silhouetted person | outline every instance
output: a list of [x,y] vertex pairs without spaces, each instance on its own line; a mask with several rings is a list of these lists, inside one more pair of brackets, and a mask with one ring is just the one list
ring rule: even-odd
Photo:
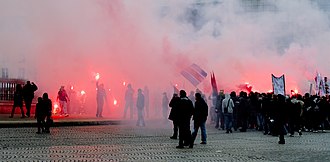
[[149,88],[146,86],[145,85],[143,92],[145,99],[145,109],[146,117],[149,118]]
[[44,103],[42,97],[38,97],[38,103],[36,104],[35,119],[37,119],[37,123],[38,131],[35,133],[39,134],[43,132],[45,132],[45,119],[47,112],[44,106],[43,105]]
[[44,93],[43,96],[43,103],[42,101],[43,108],[45,112],[46,117],[45,132],[46,133],[50,133],[50,128],[53,123],[53,119],[51,118],[52,112],[52,101],[48,98],[48,94],[46,93]]
[[178,133],[178,120],[179,118],[178,113],[179,109],[180,97],[175,93],[174,93],[172,98],[169,104],[169,105],[171,108],[170,114],[168,118],[170,120],[172,120],[173,124],[173,136],[169,137],[172,139],[177,139]]
[[96,98],[97,102],[97,108],[96,117],[102,117],[103,108],[104,104],[104,101],[106,101],[106,92],[104,88],[104,85],[102,84],[99,85],[98,81],[96,82],[97,94]]
[[143,115],[145,103],[145,99],[141,89],[138,89],[137,100],[136,107],[137,105],[138,119],[136,125],[137,126],[145,126],[144,118]]
[[248,110],[248,106],[249,106],[247,98],[247,93],[242,91],[241,91],[238,99],[239,103],[237,106],[237,122],[239,130],[239,131],[244,132],[248,131],[247,130],[248,124],[248,115],[249,117]]
[[196,93],[195,96],[195,106],[193,114],[194,126],[194,130],[192,134],[192,144],[191,144],[192,146],[196,138],[198,131],[199,128],[201,128],[201,144],[206,144],[206,137],[207,139],[206,130],[206,126],[205,126],[208,114],[208,106],[204,99],[202,97],[200,93]]
[[216,103],[215,112],[216,110],[215,128],[220,130],[220,129],[224,130],[224,118],[222,110],[222,102],[225,97],[224,95],[224,91],[222,89],[219,93],[219,96],[218,94]]
[[184,90],[180,90],[180,99],[178,113],[179,134],[179,145],[175,148],[184,148],[184,145],[189,145],[190,148],[193,148],[192,139],[190,128],[190,122],[194,107],[192,101],[186,96],[186,92]]
[[11,115],[8,117],[13,118],[15,112],[15,108],[18,107],[20,107],[22,117],[21,115],[21,118],[25,118],[23,107],[23,90],[21,84],[17,84],[16,87],[16,89],[14,93],[14,103],[12,109]]
[[126,116],[126,114],[129,107],[130,110],[130,119],[133,119],[133,104],[134,106],[133,97],[134,91],[131,85],[132,84],[128,84],[127,89],[125,93],[125,106],[123,119],[124,118],[125,120]]
[[274,98],[274,102],[276,109],[274,116],[275,128],[275,129],[279,136],[279,144],[285,144],[285,141],[284,136],[286,132],[285,128],[285,124],[287,119],[287,106],[285,96],[279,94],[278,93],[277,98]]
[[26,110],[27,108],[26,116],[29,117],[30,117],[30,114],[31,106],[34,96],[34,92],[39,88],[33,83],[35,82],[30,83],[30,81],[26,81],[28,82],[24,85],[23,90],[23,96],[25,104]]
[[61,86],[60,90],[58,91],[57,100],[58,102],[59,100],[59,104],[61,109],[61,115],[65,115],[63,116],[68,117],[67,103],[69,100],[68,94],[67,93],[65,89],[64,90],[64,86]]
[[167,96],[166,92],[163,93],[162,104],[162,111],[164,122],[167,122],[169,105],[169,100]]

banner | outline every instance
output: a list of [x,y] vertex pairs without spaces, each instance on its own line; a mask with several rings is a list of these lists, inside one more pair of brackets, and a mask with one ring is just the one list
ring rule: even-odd
[[276,95],[280,94],[285,96],[285,79],[283,74],[281,77],[275,77],[272,73],[272,79],[273,91],[275,95]]
[[199,83],[200,83],[206,78],[207,74],[206,72],[197,65],[196,64],[192,64],[192,65],[183,70],[181,73],[183,76],[184,77],[192,84],[193,84],[196,88]]
[[326,95],[325,82],[320,73],[317,72],[315,79],[316,85],[315,89],[316,95],[320,96],[324,96]]

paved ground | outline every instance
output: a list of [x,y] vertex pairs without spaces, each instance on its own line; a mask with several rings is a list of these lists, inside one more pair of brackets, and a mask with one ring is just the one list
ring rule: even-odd
[[170,123],[165,124],[156,120],[149,120],[146,127],[136,127],[134,121],[128,122],[116,125],[73,126],[65,127],[56,127],[51,130],[51,134],[36,134],[36,127],[8,128],[0,128],[0,161],[151,161],[238,161],[304,161],[308,162],[313,161],[330,161],[330,133],[306,133],[301,137],[286,137],[286,145],[281,145],[277,144],[277,137],[265,136],[261,132],[251,131],[243,133],[235,132],[232,134],[227,134],[208,125],[208,141],[207,145],[203,145],[199,144],[200,134],[198,136],[193,149],[176,149],[179,140],[168,139],[172,132]]

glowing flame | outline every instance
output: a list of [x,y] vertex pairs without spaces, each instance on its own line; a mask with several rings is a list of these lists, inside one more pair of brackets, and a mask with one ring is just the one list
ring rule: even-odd
[[85,95],[86,93],[83,89],[80,93],[81,95]]
[[58,103],[55,102],[53,105],[53,109],[52,113],[55,114],[59,112],[60,111]]
[[100,74],[98,73],[96,73],[95,78],[97,80],[101,79],[100,78]]
[[123,86],[127,85],[126,84],[125,80],[123,83]]
[[58,109],[59,106],[56,102],[54,105],[54,109]]
[[117,100],[115,98],[113,104],[116,105],[117,105]]
[[298,94],[298,90],[296,89],[292,90],[291,91],[291,95],[295,95]]
[[274,90],[269,90],[268,93],[272,93],[273,91]]
[[75,89],[73,88],[75,87],[71,86],[71,90]]

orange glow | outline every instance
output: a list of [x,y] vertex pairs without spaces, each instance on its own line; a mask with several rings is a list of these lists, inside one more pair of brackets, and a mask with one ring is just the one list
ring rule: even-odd
[[53,108],[52,113],[55,114],[60,112],[60,109],[58,103],[54,102],[53,105],[54,105]]
[[98,73],[96,73],[95,78],[97,81],[100,79],[100,74]]
[[75,89],[73,88],[75,87],[71,86],[71,90]]
[[295,94],[298,94],[298,90],[296,89],[294,90]]
[[274,91],[272,90],[268,90],[268,93],[272,93]]
[[83,89],[80,93],[81,95],[85,95],[86,93]]
[[117,100],[115,98],[113,104],[116,105],[117,105]]
[[126,84],[125,80],[123,83],[123,86],[127,85]]

